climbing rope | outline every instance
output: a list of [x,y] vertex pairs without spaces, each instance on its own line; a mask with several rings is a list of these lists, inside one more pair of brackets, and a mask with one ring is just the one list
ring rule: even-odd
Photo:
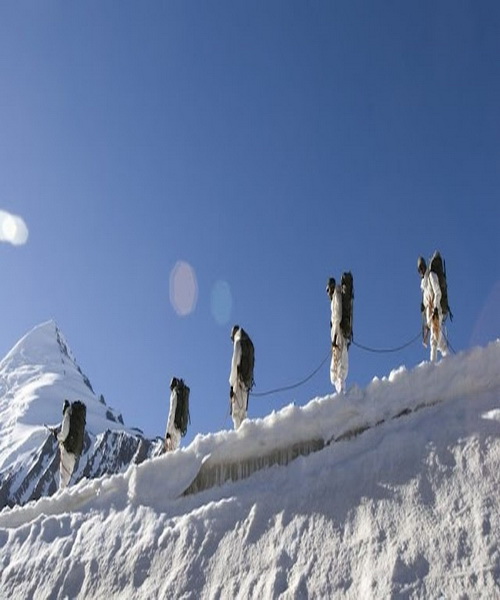
[[353,341],[352,344],[361,349],[367,351],[375,353],[388,353],[397,352],[404,349],[414,343],[422,335],[420,331],[416,336],[404,344],[400,346],[392,348],[384,349],[377,349],[368,347]]
[[444,326],[442,329],[442,334],[445,339],[448,349],[450,349],[453,354],[456,355],[456,351],[455,350],[451,344],[448,338],[446,329]]
[[321,368],[330,357],[332,352],[329,349],[328,353],[316,369],[310,374],[306,377],[300,381],[296,383],[291,385],[273,389],[265,392],[250,392],[250,395],[256,397],[262,397],[274,394],[280,392],[286,391],[297,388],[301,386],[311,379]]
[[[294,384],[273,389],[263,392],[250,392],[250,395],[254,397],[263,397],[297,388],[303,385],[308,381],[320,370],[331,355],[331,351],[329,349],[328,353],[316,369],[305,378]],[[372,348],[358,343],[352,340],[353,345],[363,350],[374,353],[392,353],[400,351],[408,347],[417,341],[422,336],[421,331],[417,335],[407,342],[399,346],[391,348],[381,349]],[[449,348],[455,353],[448,340],[444,334]]]

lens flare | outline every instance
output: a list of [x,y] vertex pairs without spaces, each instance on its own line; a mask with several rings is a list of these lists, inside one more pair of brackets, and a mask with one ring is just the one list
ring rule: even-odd
[[184,261],[178,261],[174,266],[170,274],[170,283],[169,287],[170,293],[170,302],[176,313],[180,316],[186,316],[193,312],[196,306],[198,295],[198,286],[195,272],[192,266],[188,263]]

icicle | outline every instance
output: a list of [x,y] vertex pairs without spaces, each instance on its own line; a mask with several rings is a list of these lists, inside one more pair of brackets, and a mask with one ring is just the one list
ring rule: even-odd
[[184,491],[183,495],[187,495],[201,491],[215,486],[219,486],[228,481],[236,481],[247,478],[257,471],[268,468],[274,465],[284,466],[300,456],[306,456],[311,453],[321,450],[324,446],[324,441],[320,439],[301,442],[299,442],[285,448],[278,449],[267,455],[251,457],[240,461],[227,463],[215,463],[209,459],[201,468],[197,476],[190,486]]

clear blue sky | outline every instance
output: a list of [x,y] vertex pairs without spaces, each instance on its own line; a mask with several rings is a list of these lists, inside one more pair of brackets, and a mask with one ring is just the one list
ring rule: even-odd
[[[374,348],[392,348],[412,339],[420,330],[420,292],[415,260],[439,248],[447,261],[450,302],[455,318],[447,333],[456,351],[500,337],[500,4],[496,2],[348,2],[320,1],[180,2],[2,2],[0,10],[0,210],[22,217],[30,234],[25,244],[0,243],[0,267],[2,275],[0,356],[34,326],[52,317],[59,324],[83,371],[110,405],[121,411],[127,425],[141,427],[147,436],[163,435],[168,411],[168,385],[172,375],[183,377],[191,387],[191,427],[188,437],[233,426],[228,416],[228,379],[232,349],[229,332],[235,322],[246,328],[256,344],[256,393],[291,384],[307,376],[321,363],[329,349],[329,303],[325,291],[327,278],[351,269],[355,279],[355,341]],[[348,386],[363,386],[402,364],[411,368],[429,356],[419,341],[404,351],[381,355],[351,347]],[[287,393],[250,400],[250,417],[262,416],[293,401],[299,404],[332,391],[326,364],[308,384]],[[178,315],[171,302],[171,283],[182,283],[186,269],[172,270],[180,260],[191,266],[197,283],[196,305],[179,307],[190,314]],[[176,289],[175,298],[190,299]]]

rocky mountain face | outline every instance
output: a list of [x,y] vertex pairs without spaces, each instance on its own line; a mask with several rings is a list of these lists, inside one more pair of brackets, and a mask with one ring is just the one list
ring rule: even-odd
[[57,441],[44,424],[60,424],[63,399],[84,401],[87,408],[87,420],[83,453],[78,459],[71,481],[72,485],[84,478],[90,479],[124,471],[131,464],[137,464],[162,452],[162,439],[146,439],[140,430],[126,427],[120,414],[106,405],[104,398],[96,395],[87,376],[82,372],[60,330],[52,320],[35,328],[21,339],[0,363],[0,507],[19,505],[56,493],[59,483],[59,451]]

